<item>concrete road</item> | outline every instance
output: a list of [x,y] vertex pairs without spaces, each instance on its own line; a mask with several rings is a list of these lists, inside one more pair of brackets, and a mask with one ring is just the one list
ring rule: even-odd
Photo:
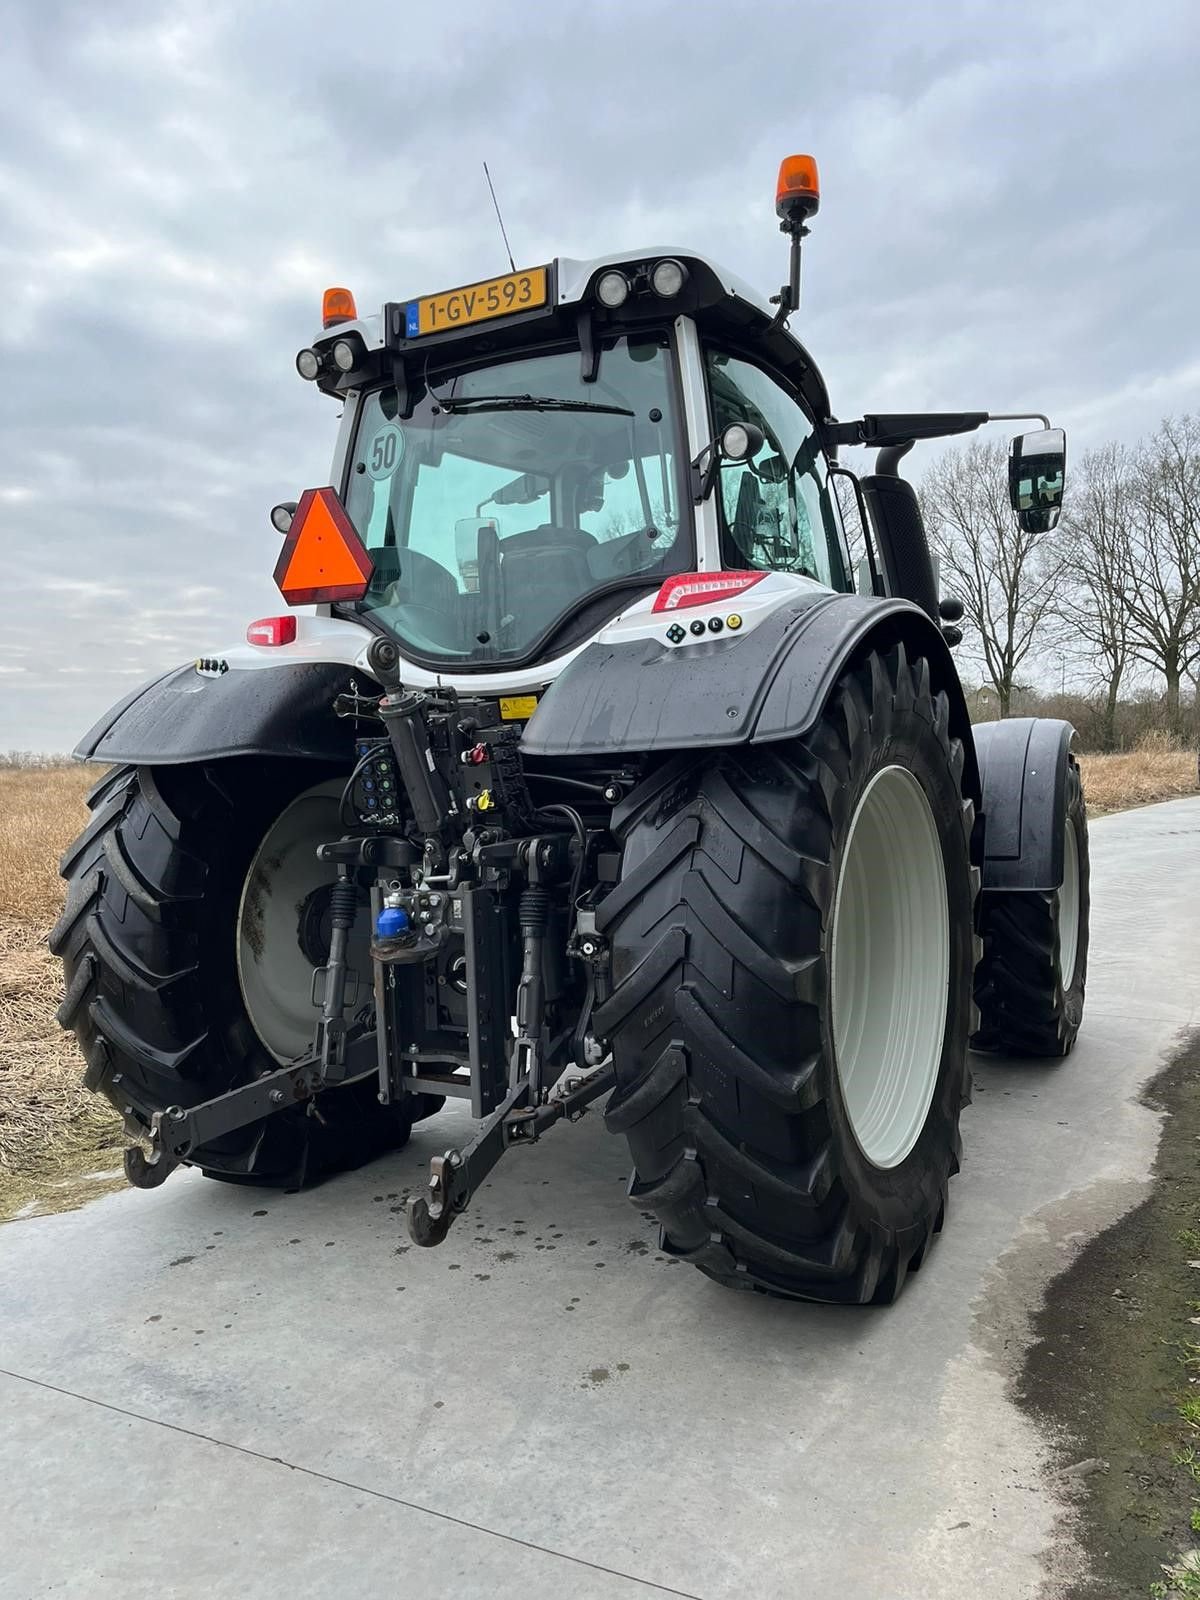
[[1075,1055],[1060,1066],[976,1062],[979,1094],[964,1120],[966,1156],[946,1234],[897,1308],[863,1312],[786,1304],[729,1293],[658,1255],[652,1225],[625,1200],[625,1152],[594,1117],[510,1158],[440,1250],[411,1250],[401,1229],[400,1196],[459,1129],[450,1112],[419,1130],[407,1151],[300,1196],[259,1195],[182,1173],[156,1193],[123,1192],[75,1213],[0,1228],[0,1596],[132,1600],[219,1595],[258,1600],[415,1595],[626,1597],[659,1594],[718,1597],[1033,1597],[1046,1557],[1070,1563],[1044,1439],[1005,1396],[1032,1300],[1079,1243],[1134,1202],[1154,1152],[1158,1121],[1135,1097],[1196,1012],[1200,994],[1200,800],[1189,799],[1093,824],[1093,938],[1087,1021]]

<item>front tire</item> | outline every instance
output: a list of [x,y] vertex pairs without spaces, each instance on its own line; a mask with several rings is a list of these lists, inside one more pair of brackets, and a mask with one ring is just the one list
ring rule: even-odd
[[974,808],[962,792],[964,748],[950,733],[948,697],[931,689],[928,663],[898,648],[842,675],[814,732],[801,740],[675,759],[633,793],[613,819],[625,845],[620,884],[600,906],[596,924],[610,938],[614,990],[597,1015],[596,1026],[611,1042],[617,1085],[605,1116],[610,1129],[627,1134],[635,1168],[629,1195],[660,1220],[663,1247],[722,1283],[805,1299],[854,1302],[892,1301],[942,1225],[948,1180],[960,1164],[959,1117],[969,1089],[966,1054],[975,945],[971,912],[978,878],[969,858]]
[[[274,1068],[289,1055],[288,1041],[301,1011],[279,1016],[260,1008],[256,1024],[246,1004],[247,937],[276,984],[298,983],[296,905],[289,931],[272,926],[265,912],[247,931],[247,882],[262,884],[261,844],[306,795],[321,794],[321,773],[300,762],[236,758],[213,765],[115,768],[87,796],[94,817],[59,865],[68,886],[67,904],[50,938],[51,949],[63,959],[66,990],[57,1018],[75,1032],[86,1063],[84,1086],[104,1094],[133,1124],[147,1126],[153,1113],[170,1105],[193,1106]],[[407,1113],[379,1107],[373,1077],[322,1094],[319,1119],[292,1107],[196,1150],[190,1161],[216,1178],[294,1188],[326,1171],[351,1165],[406,1142],[411,1126]],[[300,1008],[315,1020],[308,988],[317,956],[306,965]],[[286,945],[281,964],[272,963],[272,941]]]
[[1090,867],[1086,805],[1075,755],[1068,755],[1065,804],[1063,884],[1055,891],[984,891],[980,918],[983,952],[976,975],[976,1000],[980,1015],[979,1029],[971,1040],[972,1049],[1031,1057],[1064,1057],[1072,1050],[1082,1021],[1089,945]]

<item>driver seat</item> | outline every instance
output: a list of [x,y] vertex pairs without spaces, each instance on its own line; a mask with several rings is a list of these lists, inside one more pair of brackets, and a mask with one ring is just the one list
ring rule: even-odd
[[390,545],[369,550],[374,566],[367,593],[382,598],[385,604],[396,605],[415,603],[452,616],[458,609],[458,586],[450,573],[432,558],[416,550]]
[[596,587],[587,556],[599,542],[585,530],[546,524],[499,541],[502,614],[522,618],[521,633],[530,640],[568,607]]

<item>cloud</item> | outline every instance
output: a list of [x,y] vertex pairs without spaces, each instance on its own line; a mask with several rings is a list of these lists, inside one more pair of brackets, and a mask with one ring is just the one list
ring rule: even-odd
[[480,165],[488,158],[518,259],[529,262],[672,239],[689,241],[769,291],[786,271],[772,206],[775,163],[791,149],[816,151],[826,195],[806,250],[804,307],[794,326],[824,368],[839,416],[870,409],[1048,409],[1072,430],[1072,450],[1153,427],[1162,412],[1195,406],[1200,344],[1192,303],[1200,256],[1191,189],[1200,161],[1200,122],[1192,110],[1200,47],[1191,0],[1138,5],[927,3],[853,24],[836,7],[768,0],[749,11],[714,2],[561,0],[555,7],[448,0],[433,9],[345,0],[331,41],[329,7],[305,0],[281,9],[196,0],[41,0],[6,19],[7,93],[0,105],[0,362],[0,535],[11,579],[1,634],[22,655],[0,694],[0,746],[66,747],[131,681],[238,639],[247,620],[278,608],[269,506],[327,478],[336,410],[294,376],[292,356],[311,337],[324,284],[350,283],[365,307],[488,274],[504,261]]

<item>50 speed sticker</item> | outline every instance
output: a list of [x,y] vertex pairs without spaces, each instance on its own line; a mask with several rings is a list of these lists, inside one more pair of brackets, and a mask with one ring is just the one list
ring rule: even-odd
[[396,423],[385,423],[374,435],[367,448],[364,460],[365,470],[371,479],[377,481],[390,477],[401,463],[404,453],[405,441],[402,429]]

